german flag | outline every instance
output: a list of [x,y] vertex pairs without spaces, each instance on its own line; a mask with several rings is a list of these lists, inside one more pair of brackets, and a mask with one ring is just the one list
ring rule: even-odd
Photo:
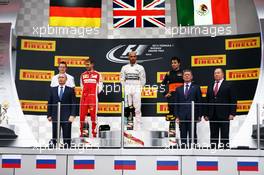
[[101,23],[101,0],[50,0],[50,10],[49,25],[52,26],[77,27],[100,27]]

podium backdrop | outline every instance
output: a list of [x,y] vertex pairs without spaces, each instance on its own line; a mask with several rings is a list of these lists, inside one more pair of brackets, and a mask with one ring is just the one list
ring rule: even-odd
[[209,83],[213,81],[213,70],[217,67],[222,67],[226,73],[226,80],[232,82],[237,94],[238,100],[238,105],[237,110],[239,115],[248,112],[254,96],[259,76],[261,56],[260,43],[260,34],[251,34],[249,35],[223,36],[214,38],[210,37],[159,39],[78,39],[18,37],[18,44],[16,74],[16,84],[23,111],[27,114],[45,114],[47,109],[46,105],[48,96],[50,80],[53,75],[58,73],[57,66],[59,61],[66,61],[68,64],[68,73],[75,77],[76,89],[76,96],[80,97],[79,79],[81,73],[85,71],[83,59],[89,56],[93,58],[95,62],[95,69],[102,73],[104,81],[104,92],[100,94],[99,115],[104,116],[112,115],[120,117],[121,111],[122,92],[110,92],[106,94],[106,90],[110,90],[110,87],[118,89],[120,85],[119,80],[119,73],[123,65],[127,63],[127,52],[132,49],[137,51],[139,55],[138,60],[144,67],[146,71],[147,81],[148,86],[143,93],[142,103],[149,103],[142,106],[143,116],[158,116],[163,115],[167,112],[166,101],[162,95],[163,88],[160,83],[166,72],[170,70],[170,58],[177,55],[182,61],[181,68],[192,68],[195,82],[200,85],[203,93],[204,98],[206,94],[206,89]]

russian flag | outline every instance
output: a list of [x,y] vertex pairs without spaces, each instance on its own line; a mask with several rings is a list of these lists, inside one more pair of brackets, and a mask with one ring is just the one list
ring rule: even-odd
[[258,167],[259,161],[255,159],[251,159],[247,158],[243,159],[242,157],[242,159],[238,159],[237,164],[237,170],[240,171],[259,171],[259,168]]
[[73,161],[74,161],[73,166],[74,164],[74,169],[87,169],[91,170],[95,169],[95,160],[94,156],[74,156]]
[[50,155],[51,156],[46,155],[48,156],[44,155],[46,156],[42,155],[38,155],[37,157],[36,155],[36,169],[56,169],[56,156]]
[[21,155],[2,155],[2,168],[21,168]]
[[218,160],[214,158],[199,158],[198,160],[197,158],[196,165],[196,170],[199,171],[218,171]]
[[176,160],[157,160],[157,170],[179,170],[179,162]]
[[120,158],[116,158],[114,161],[114,169],[117,170],[136,170],[136,160],[134,159],[128,159]]

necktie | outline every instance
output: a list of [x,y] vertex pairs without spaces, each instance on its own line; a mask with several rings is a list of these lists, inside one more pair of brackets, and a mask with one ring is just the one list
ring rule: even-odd
[[59,97],[61,101],[62,98],[63,92],[63,87],[60,87]]
[[186,99],[187,95],[188,97],[189,86],[190,85],[186,84],[185,89],[184,95]]
[[216,81],[216,84],[214,90],[214,95],[216,96],[218,92],[219,88],[219,81]]

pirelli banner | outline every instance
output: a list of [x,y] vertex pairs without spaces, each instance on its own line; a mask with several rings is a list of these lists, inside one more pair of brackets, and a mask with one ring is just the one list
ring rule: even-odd
[[64,61],[68,64],[68,73],[74,76],[76,85],[75,91],[78,99],[81,95],[80,82],[79,82],[81,73],[85,71],[84,59],[91,56],[95,62],[95,69],[102,74],[104,85],[103,91],[99,97],[98,112],[100,116],[120,116],[123,97],[123,92],[121,87],[119,74],[122,66],[128,63],[127,53],[131,50],[136,50],[138,54],[138,62],[143,65],[146,71],[147,83],[146,87],[142,90],[142,110],[143,116],[162,116],[168,112],[166,100],[163,96],[164,88],[161,83],[165,75],[170,69],[170,58],[177,55],[181,60],[181,65],[182,69],[191,68],[194,74],[194,81],[201,86],[202,96],[205,98],[208,86],[213,80],[213,72],[216,67],[221,67],[225,70],[226,76],[226,80],[232,82],[233,86],[237,93],[238,101],[237,108],[237,112],[241,114],[248,112],[250,108],[255,92],[260,71],[261,54],[260,45],[260,34],[249,34],[251,35],[224,36],[212,38],[210,37],[205,37],[178,39],[82,39],[46,38],[19,37],[18,43],[16,81],[17,88],[22,108],[26,114],[46,114],[47,108],[47,101],[51,77],[58,73],[57,67],[59,62]]

